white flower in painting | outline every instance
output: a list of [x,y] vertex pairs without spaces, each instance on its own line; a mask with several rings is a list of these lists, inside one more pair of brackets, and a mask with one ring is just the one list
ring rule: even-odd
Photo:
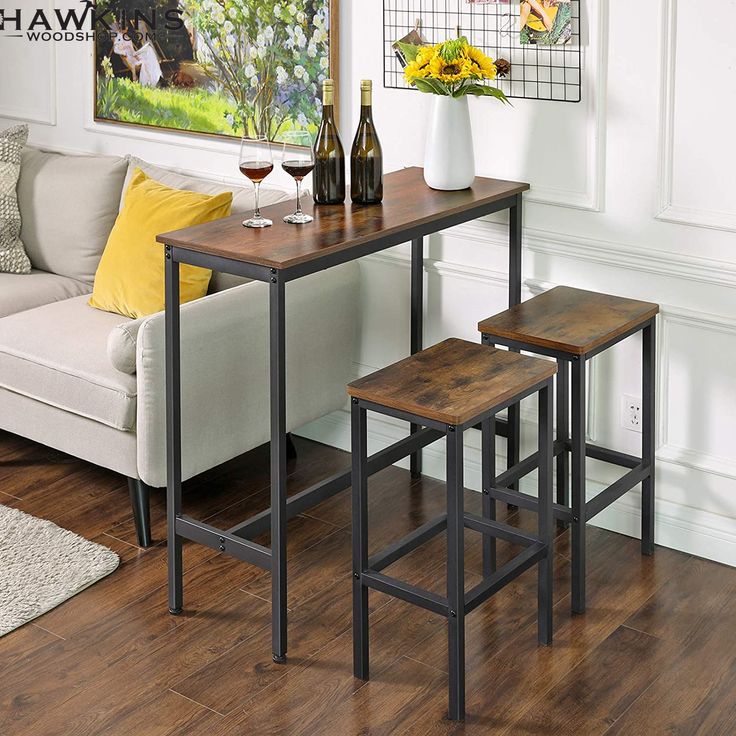
[[251,59],[251,60],[255,60],[258,56],[258,52],[255,46],[251,46],[249,50],[249,55]]
[[273,10],[274,16],[278,19],[282,18],[281,17],[282,10],[281,5],[277,4],[278,5],[275,5]]
[[274,35],[275,35],[273,27],[269,25],[265,30],[263,34],[265,38],[267,43],[271,43],[274,39]]
[[288,10],[291,14],[292,15],[296,15],[297,11],[297,6],[292,3],[288,6]]
[[323,56],[320,60],[319,64],[321,69],[326,71],[328,69],[329,65],[329,59],[325,56]]
[[222,25],[225,21],[225,15],[223,11],[221,10],[217,10],[214,14],[213,18],[218,25]]
[[276,69],[277,80],[277,84],[281,85],[285,83],[288,78],[288,74],[283,66],[278,66]]
[[233,19],[233,20],[237,18],[237,11],[235,7],[231,7],[228,14],[229,14],[230,18]]
[[257,76],[251,78],[250,83],[251,88],[255,88],[258,86],[259,82]]
[[257,70],[253,64],[249,64],[245,67],[244,72],[245,76],[251,79],[257,78]]
[[314,43],[310,43],[307,49],[307,53],[309,57],[314,58],[317,56],[317,47]]
[[302,65],[296,65],[293,70],[294,76],[298,79],[308,79],[307,73],[305,69]]
[[224,28],[227,34],[229,34],[229,35],[233,33],[235,27],[231,21],[227,20],[224,25]]
[[265,37],[263,33],[258,33],[256,40],[256,44],[259,46],[264,46],[266,42]]
[[328,39],[328,35],[327,31],[323,28],[317,28],[314,32],[312,40],[317,43],[325,43]]
[[298,13],[297,11],[296,17],[297,21],[302,24],[306,21],[306,15],[303,11],[299,11]]
[[297,123],[304,128],[308,128],[308,120],[305,114],[302,111],[297,117]]

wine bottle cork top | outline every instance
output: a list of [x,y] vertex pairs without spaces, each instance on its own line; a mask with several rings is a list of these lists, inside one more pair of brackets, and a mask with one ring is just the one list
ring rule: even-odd
[[372,90],[372,80],[361,80],[361,90],[369,91]]
[[334,82],[333,80],[328,78],[328,79],[323,80],[323,89],[329,88],[333,88],[334,86]]

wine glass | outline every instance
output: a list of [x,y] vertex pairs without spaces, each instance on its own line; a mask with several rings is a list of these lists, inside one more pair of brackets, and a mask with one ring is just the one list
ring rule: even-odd
[[288,131],[283,134],[282,169],[296,180],[297,189],[296,210],[293,214],[285,216],[284,221],[291,224],[305,224],[313,221],[313,217],[303,212],[301,206],[301,184],[303,179],[314,169],[315,163],[312,138],[309,132],[303,131]]
[[271,226],[273,221],[261,215],[259,204],[260,184],[273,170],[273,164],[272,145],[266,136],[251,136],[247,135],[242,136],[239,159],[239,168],[242,174],[253,182],[255,189],[255,209],[253,217],[244,221],[243,226],[253,228],[262,228]]

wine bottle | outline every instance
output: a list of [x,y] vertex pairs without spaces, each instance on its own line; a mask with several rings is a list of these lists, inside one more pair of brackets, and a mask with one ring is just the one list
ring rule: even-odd
[[345,155],[334,118],[334,85],[332,79],[325,79],[323,83],[323,114],[314,149],[315,155],[315,166],[313,175],[314,201],[318,204],[339,204],[345,201]]
[[380,203],[383,197],[383,160],[381,147],[372,117],[372,80],[361,80],[361,111],[360,120],[351,153],[351,195],[353,203],[362,204],[369,204]]

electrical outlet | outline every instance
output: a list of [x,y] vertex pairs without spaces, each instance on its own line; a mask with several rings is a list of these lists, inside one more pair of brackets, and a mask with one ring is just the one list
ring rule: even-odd
[[642,401],[641,398],[629,395],[623,395],[621,399],[621,426],[626,429],[641,433],[642,431],[641,423],[642,417],[641,405]]

